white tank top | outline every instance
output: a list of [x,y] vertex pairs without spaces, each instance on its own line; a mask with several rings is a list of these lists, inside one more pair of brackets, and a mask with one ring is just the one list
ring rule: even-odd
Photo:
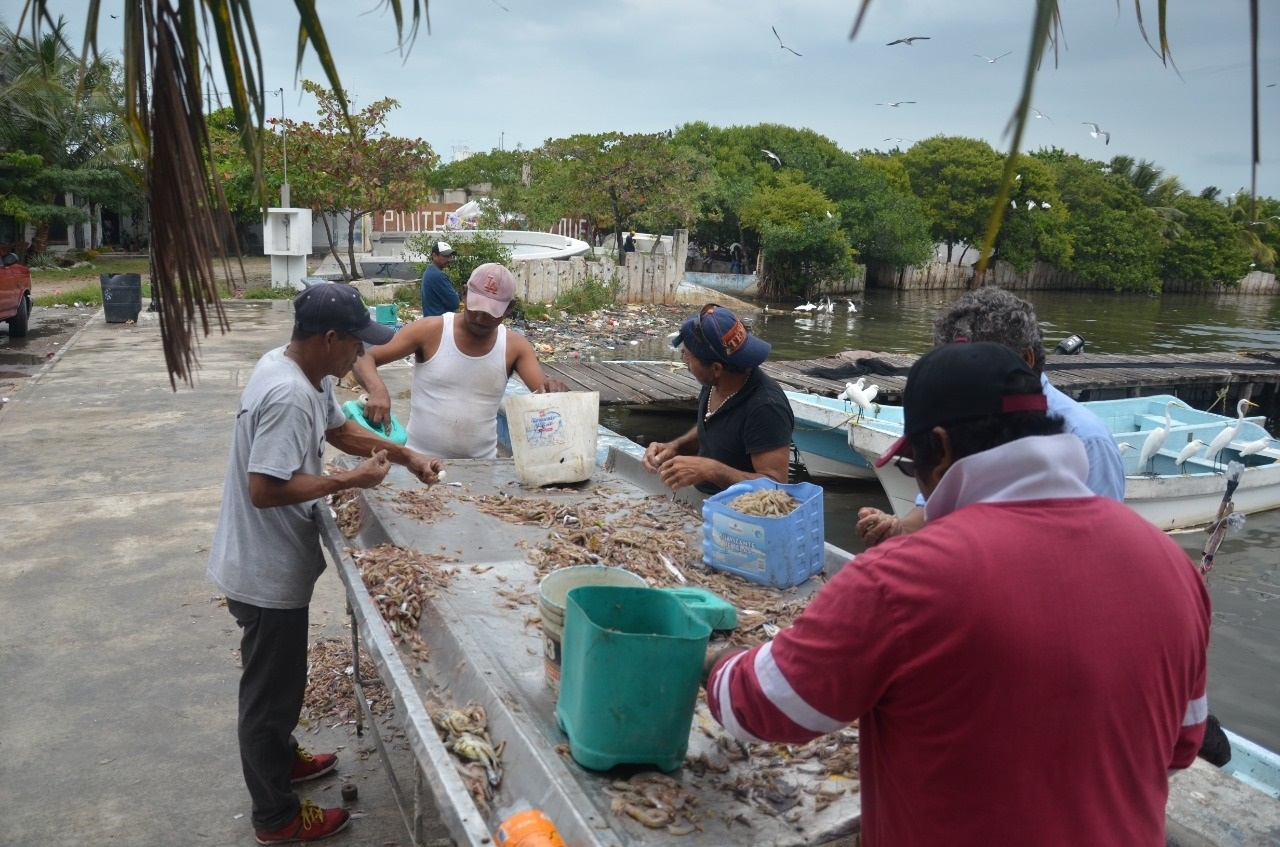
[[488,354],[477,358],[463,354],[454,343],[454,319],[460,315],[445,313],[439,349],[428,361],[414,364],[407,446],[411,449],[443,459],[492,458],[496,456],[496,416],[508,379],[506,365],[506,326],[499,325],[494,346]]

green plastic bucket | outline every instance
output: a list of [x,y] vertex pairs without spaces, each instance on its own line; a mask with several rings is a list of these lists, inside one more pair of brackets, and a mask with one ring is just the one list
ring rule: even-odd
[[681,766],[688,744],[705,655],[711,629],[670,592],[657,589],[607,586],[590,586],[571,589],[567,598],[560,692],[556,710],[557,720],[569,739],[569,751],[576,762],[592,770],[607,770],[621,764],[652,765],[665,772]]
[[544,676],[546,683],[557,694],[560,687],[562,646],[566,609],[566,599],[569,591],[579,586],[602,585],[637,587],[646,587],[645,579],[622,568],[602,565],[584,565],[561,568],[547,575],[539,582],[539,610],[542,622],[544,657]]

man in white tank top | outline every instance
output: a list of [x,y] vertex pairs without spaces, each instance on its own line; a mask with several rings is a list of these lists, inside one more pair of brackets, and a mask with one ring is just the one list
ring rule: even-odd
[[[370,363],[379,365],[412,355],[415,361],[407,447],[445,459],[496,457],[496,418],[509,376],[516,372],[531,392],[557,392],[569,390],[563,382],[547,377],[530,342],[521,334],[509,333],[501,321],[510,313],[516,285],[510,271],[498,263],[479,265],[468,281],[465,312],[421,319],[402,328],[389,343],[368,350]],[[355,374],[371,396],[365,415],[375,426],[389,405],[389,396],[374,367],[359,367]]]

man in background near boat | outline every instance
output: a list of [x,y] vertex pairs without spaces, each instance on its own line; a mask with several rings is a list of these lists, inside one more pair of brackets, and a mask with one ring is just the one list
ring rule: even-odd
[[686,319],[671,344],[681,348],[685,365],[702,387],[698,403],[697,425],[674,441],[649,443],[644,455],[643,467],[659,475],[663,484],[673,490],[693,485],[705,494],[715,494],[742,480],[764,477],[787,483],[794,416],[789,402],[778,383],[759,369],[771,350],[768,343],[750,333],[738,317],[723,306],[708,304],[697,314]]
[[863,847],[1002,844],[1047,847],[1088,844],[1164,847],[1169,771],[1191,766],[1204,732],[1210,604],[1202,579],[1184,551],[1156,527],[1116,501],[1094,495],[1085,484],[1089,464],[1082,443],[1049,413],[1039,378],[1014,351],[997,343],[970,343],[936,347],[912,365],[904,393],[904,434],[875,464],[897,463],[927,497],[928,522],[918,532],[888,541],[853,558],[819,590],[796,621],[762,646],[726,650],[708,658],[707,699],[711,712],[736,738],[800,744],[858,721]]
[[454,253],[450,245],[444,241],[435,241],[431,249],[430,260],[421,277],[421,300],[423,317],[427,317],[456,312],[460,306],[460,298],[450,278],[445,271],[451,263]]
[[[1123,460],[1115,440],[1105,423],[1097,415],[1053,386],[1044,374],[1045,352],[1042,332],[1034,309],[1030,303],[1001,288],[991,286],[974,290],[960,297],[935,319],[933,337],[935,346],[964,341],[979,341],[1003,344],[1018,353],[1040,378],[1050,413],[1063,419],[1066,431],[1081,440],[1089,461],[1087,485],[1095,494],[1124,502],[1125,474]],[[925,520],[924,500],[918,497],[916,508],[901,519],[875,508],[865,507],[859,510],[856,531],[865,545],[872,546],[887,538],[917,530]]]
[[[267,352],[256,365],[240,399],[218,522],[208,563],[207,575],[225,595],[228,608],[242,630],[238,736],[243,774],[252,800],[252,823],[259,843],[318,840],[344,828],[350,816],[346,810],[300,802],[291,784],[325,775],[337,765],[336,754],[311,754],[299,747],[291,733],[298,724],[307,682],[308,608],[316,580],[325,567],[316,515],[326,496],[350,488],[372,488],[383,480],[393,462],[407,466],[422,482],[435,482],[442,466],[438,460],[400,447],[345,419],[332,390],[336,377],[345,374],[364,352],[364,343],[384,343],[394,332],[372,321],[356,289],[340,283],[309,287],[295,297],[295,323],[289,345]],[[325,475],[322,461],[326,442],[354,455],[370,457],[352,469]]]
[[[369,351],[372,364],[380,365],[412,355],[415,360],[407,447],[445,459],[492,458],[497,455],[497,416],[510,374],[516,373],[533,393],[569,391],[564,382],[547,377],[528,338],[503,326],[503,319],[511,313],[516,284],[510,271],[499,263],[480,264],[468,280],[466,308],[461,314],[448,313],[415,321],[399,330],[391,341]],[[373,367],[356,368],[354,374],[371,396],[368,406],[390,404],[386,388]],[[366,412],[366,417],[373,425],[381,424]]]

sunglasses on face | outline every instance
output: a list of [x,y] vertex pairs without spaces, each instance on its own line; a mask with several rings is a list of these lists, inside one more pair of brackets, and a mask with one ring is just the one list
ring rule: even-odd
[[898,457],[895,461],[896,466],[900,472],[909,477],[916,478],[916,466],[913,459],[902,457]]

